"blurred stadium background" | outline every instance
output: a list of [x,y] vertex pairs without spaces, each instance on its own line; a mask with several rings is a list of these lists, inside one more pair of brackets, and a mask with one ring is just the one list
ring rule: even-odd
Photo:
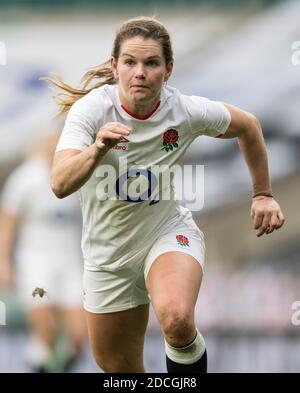
[[[37,79],[52,70],[61,73],[66,81],[76,84],[87,68],[105,61],[109,57],[116,27],[124,20],[142,14],[156,17],[166,24],[173,37],[175,68],[170,83],[186,94],[194,94],[230,103],[254,113],[261,121],[266,139],[273,190],[286,216],[285,228],[266,237],[256,238],[250,219],[251,189],[250,177],[235,140],[225,141],[206,137],[198,138],[186,153],[185,163],[205,164],[205,208],[192,214],[206,236],[207,255],[204,282],[201,289],[196,316],[199,326],[207,341],[210,372],[300,372],[300,327],[292,323],[292,304],[300,298],[300,228],[299,211],[300,189],[300,122],[300,67],[292,63],[292,43],[300,40],[300,2],[296,0],[276,1],[159,1],[109,1],[58,1],[0,0],[0,39],[2,51],[6,49],[5,64],[0,65],[0,187],[12,169],[21,162],[27,149],[40,134],[56,126],[53,116],[56,110],[50,89]],[[5,302],[7,310],[7,326],[0,326],[0,372],[27,372],[22,349],[26,341],[26,328],[22,312],[13,293],[2,292],[0,288],[0,300]],[[165,372],[163,341],[155,317],[151,313],[145,351],[145,364],[148,372]],[[73,372],[97,372],[87,345],[85,353]]]

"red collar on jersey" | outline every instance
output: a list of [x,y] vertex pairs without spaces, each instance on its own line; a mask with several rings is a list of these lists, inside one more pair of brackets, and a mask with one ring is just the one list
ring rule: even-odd
[[151,117],[153,113],[157,110],[160,104],[160,100],[156,105],[154,109],[148,114],[144,116],[140,116],[133,113],[128,110],[122,105],[121,104],[122,109],[124,109],[130,116],[139,120],[146,120]]

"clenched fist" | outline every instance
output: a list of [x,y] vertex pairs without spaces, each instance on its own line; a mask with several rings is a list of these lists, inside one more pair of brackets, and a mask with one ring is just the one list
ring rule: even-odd
[[283,214],[279,205],[273,198],[264,196],[258,196],[253,199],[251,210],[251,215],[253,222],[253,226],[256,231],[256,236],[261,237],[264,233],[269,234],[276,230],[282,227],[285,221]]
[[120,123],[116,122],[106,123],[103,127],[101,127],[97,135],[95,143],[97,147],[101,150],[108,150],[123,141],[129,142],[127,138],[130,134],[131,128]]

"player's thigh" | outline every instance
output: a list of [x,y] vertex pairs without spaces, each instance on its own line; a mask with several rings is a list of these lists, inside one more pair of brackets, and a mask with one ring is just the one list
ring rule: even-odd
[[202,268],[199,262],[192,256],[183,252],[172,251],[166,252],[157,257],[151,266],[147,276],[146,283],[148,291],[151,297],[152,304],[155,312],[158,318],[161,323],[168,323],[167,319],[175,319],[177,314],[182,317],[193,319],[194,315],[194,310],[201,284],[202,278]]
[[60,317],[69,336],[69,337],[74,345],[80,345],[87,337],[86,321],[82,305],[82,273],[76,264],[72,270],[69,259],[67,266],[62,265],[56,290],[57,296],[57,304],[59,305]]
[[82,308],[60,308],[60,315],[68,335],[72,342],[76,346],[80,346],[87,338],[87,334],[86,323],[84,315],[84,312]]
[[[100,366],[105,365],[110,369],[110,363],[113,363],[118,367],[122,367],[121,363],[143,364],[143,351],[145,332],[147,327],[149,312],[149,305],[147,304],[130,309],[118,312],[97,314],[86,311],[88,330],[90,342],[95,359]],[[112,364],[112,370],[115,366]]]
[[28,324],[31,329],[31,331],[42,339],[50,344],[54,339],[55,334],[57,329],[57,311],[55,307],[51,305],[46,306],[39,306],[28,308],[26,311]]

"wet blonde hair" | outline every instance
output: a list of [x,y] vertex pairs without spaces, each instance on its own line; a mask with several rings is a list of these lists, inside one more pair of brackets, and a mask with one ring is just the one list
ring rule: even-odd
[[[54,98],[59,107],[58,115],[68,112],[72,105],[79,99],[84,96],[92,90],[107,84],[113,85],[117,82],[114,77],[111,66],[110,59],[104,63],[90,69],[82,76],[80,88],[76,88],[63,81],[61,76],[56,73],[50,73],[54,78],[43,77],[42,79],[47,81],[64,91],[58,94]],[[173,62],[173,56],[172,45],[170,35],[165,26],[154,18],[146,17],[137,17],[124,22],[119,29],[115,38],[112,53],[112,55],[117,61],[119,57],[122,43],[126,40],[137,36],[141,36],[146,39],[152,39],[160,43],[162,48],[164,59],[166,64]]]

